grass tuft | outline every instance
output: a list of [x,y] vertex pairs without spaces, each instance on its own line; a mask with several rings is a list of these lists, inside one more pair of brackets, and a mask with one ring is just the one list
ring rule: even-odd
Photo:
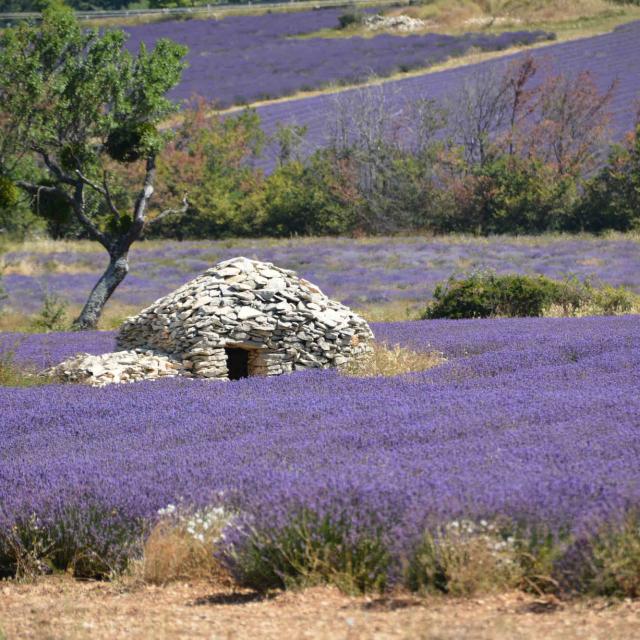
[[142,561],[138,564],[138,572],[144,581],[151,584],[160,585],[182,580],[207,579],[227,583],[229,578],[227,573],[216,558],[215,554],[225,525],[229,522],[229,517],[220,509],[197,511],[187,515],[169,504],[169,508],[161,510],[165,516],[154,526],[145,542]]
[[394,376],[424,371],[439,365],[446,361],[442,353],[438,352],[419,352],[397,345],[391,347],[385,344],[372,343],[372,352],[349,363],[342,371],[346,375],[357,377]]

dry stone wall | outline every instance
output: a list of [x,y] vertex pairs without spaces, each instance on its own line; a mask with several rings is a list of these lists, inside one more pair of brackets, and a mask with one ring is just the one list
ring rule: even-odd
[[[117,344],[121,351],[111,354],[98,365],[109,370],[109,362],[117,369],[122,358],[129,359],[136,353],[142,358],[160,358],[166,366],[155,368],[164,375],[178,375],[196,378],[224,379],[256,375],[276,375],[309,368],[342,367],[353,359],[365,356],[369,351],[373,334],[365,321],[347,307],[328,298],[317,287],[288,270],[266,263],[239,257],[218,264],[125,322],[118,333]],[[110,373],[85,378],[90,384],[100,384]],[[71,374],[60,373],[71,369],[64,362],[56,371],[69,379]],[[141,379],[139,373],[128,371],[128,380]],[[85,369],[94,362],[85,360],[80,363]],[[160,377],[152,373],[141,378]],[[115,381],[123,381],[123,376],[118,374]]]

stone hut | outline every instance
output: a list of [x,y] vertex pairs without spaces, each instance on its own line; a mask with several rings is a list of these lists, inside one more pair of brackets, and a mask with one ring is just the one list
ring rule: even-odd
[[328,298],[318,288],[290,271],[270,264],[239,257],[218,264],[125,322],[118,333],[117,344],[123,350],[148,350],[165,354],[180,362],[183,369],[194,377],[233,379],[256,375],[276,375],[302,369],[340,366],[368,351],[373,334],[365,321],[345,306]]
[[339,367],[370,352],[373,334],[365,321],[345,306],[328,298],[315,286],[290,271],[265,263],[240,257],[222,262],[124,322],[117,336],[118,351],[101,355],[79,354],[45,372],[59,379],[86,383],[94,386],[173,376],[226,380],[258,375],[276,375],[304,369]]

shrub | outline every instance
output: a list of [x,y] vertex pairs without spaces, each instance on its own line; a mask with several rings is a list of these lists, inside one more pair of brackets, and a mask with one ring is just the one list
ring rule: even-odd
[[438,230],[445,232],[454,231],[475,233],[480,235],[510,233],[537,233],[565,228],[576,199],[578,181],[571,176],[559,176],[548,166],[534,159],[526,159],[505,155],[498,155],[489,159],[485,163],[469,167],[463,164],[463,175],[445,175],[444,188],[439,196],[443,203],[436,208],[442,210],[438,217]]
[[18,188],[12,180],[5,176],[0,175],[0,208],[12,208],[17,204],[19,197],[19,192]]
[[631,312],[638,304],[638,296],[621,287],[602,286],[597,288],[588,280],[581,281],[576,278],[570,278],[563,281],[556,281],[543,276],[501,275],[485,271],[479,271],[460,279],[453,278],[436,286],[433,301],[422,314],[423,319],[447,318],[452,319],[500,317],[563,316],[588,315],[608,315]]
[[582,230],[598,232],[608,229],[627,231],[640,227],[640,124],[634,134],[630,135],[623,146],[615,146],[610,155],[608,164],[588,183],[573,220],[572,230]]
[[141,546],[146,526],[142,519],[131,519],[119,513],[117,509],[92,501],[89,496],[82,496],[79,504],[63,504],[46,520],[41,520],[36,514],[26,515],[11,527],[0,534],[0,575],[32,576],[53,571],[64,571],[83,578],[103,578],[116,575],[126,568],[130,560],[141,555]]
[[364,15],[360,9],[356,7],[351,7],[338,17],[339,25],[340,29],[344,29],[362,24],[364,20]]
[[475,318],[485,318],[495,316],[520,317],[525,316],[540,316],[558,294],[559,284],[543,276],[535,277],[516,275],[499,275],[489,272],[476,272],[463,279],[450,278],[446,283],[437,285],[434,292],[434,302],[428,307],[423,315],[424,319],[448,318],[452,319]]
[[515,587],[520,583],[522,576],[514,551],[514,538],[501,531],[498,525],[484,521],[477,523],[465,520],[453,521],[438,529],[436,533],[427,532],[418,545],[416,551],[407,568],[406,584],[413,591],[444,593],[455,596],[470,596],[476,593],[486,593]]
[[187,513],[177,509],[173,504],[159,511],[162,518],[154,527],[145,542],[141,567],[141,575],[146,582],[154,584],[165,584],[172,581],[198,578],[205,579],[215,577],[222,579],[227,579],[215,554],[224,526],[229,523],[229,516],[220,507]]
[[626,518],[617,525],[610,525],[602,529],[591,543],[591,553],[593,572],[590,581],[585,585],[590,593],[597,595],[636,598],[640,596],[640,516],[637,512],[627,514]]
[[56,294],[46,293],[43,302],[41,309],[31,322],[30,328],[36,332],[49,332],[64,331],[69,329],[69,320],[67,316],[68,306],[68,302]]
[[296,516],[292,516],[286,526],[270,530],[265,528],[257,529],[247,526],[240,542],[229,547],[225,556],[234,577],[240,585],[261,591],[298,585],[303,586],[325,583],[332,584],[349,593],[358,593],[383,590],[387,582],[390,560],[390,555],[379,531],[356,532],[348,514],[342,517],[320,516],[307,510]]

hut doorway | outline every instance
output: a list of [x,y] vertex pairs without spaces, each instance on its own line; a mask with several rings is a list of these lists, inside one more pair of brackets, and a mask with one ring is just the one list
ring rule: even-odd
[[249,351],[241,348],[225,348],[227,362],[228,378],[231,380],[238,380],[249,376]]

